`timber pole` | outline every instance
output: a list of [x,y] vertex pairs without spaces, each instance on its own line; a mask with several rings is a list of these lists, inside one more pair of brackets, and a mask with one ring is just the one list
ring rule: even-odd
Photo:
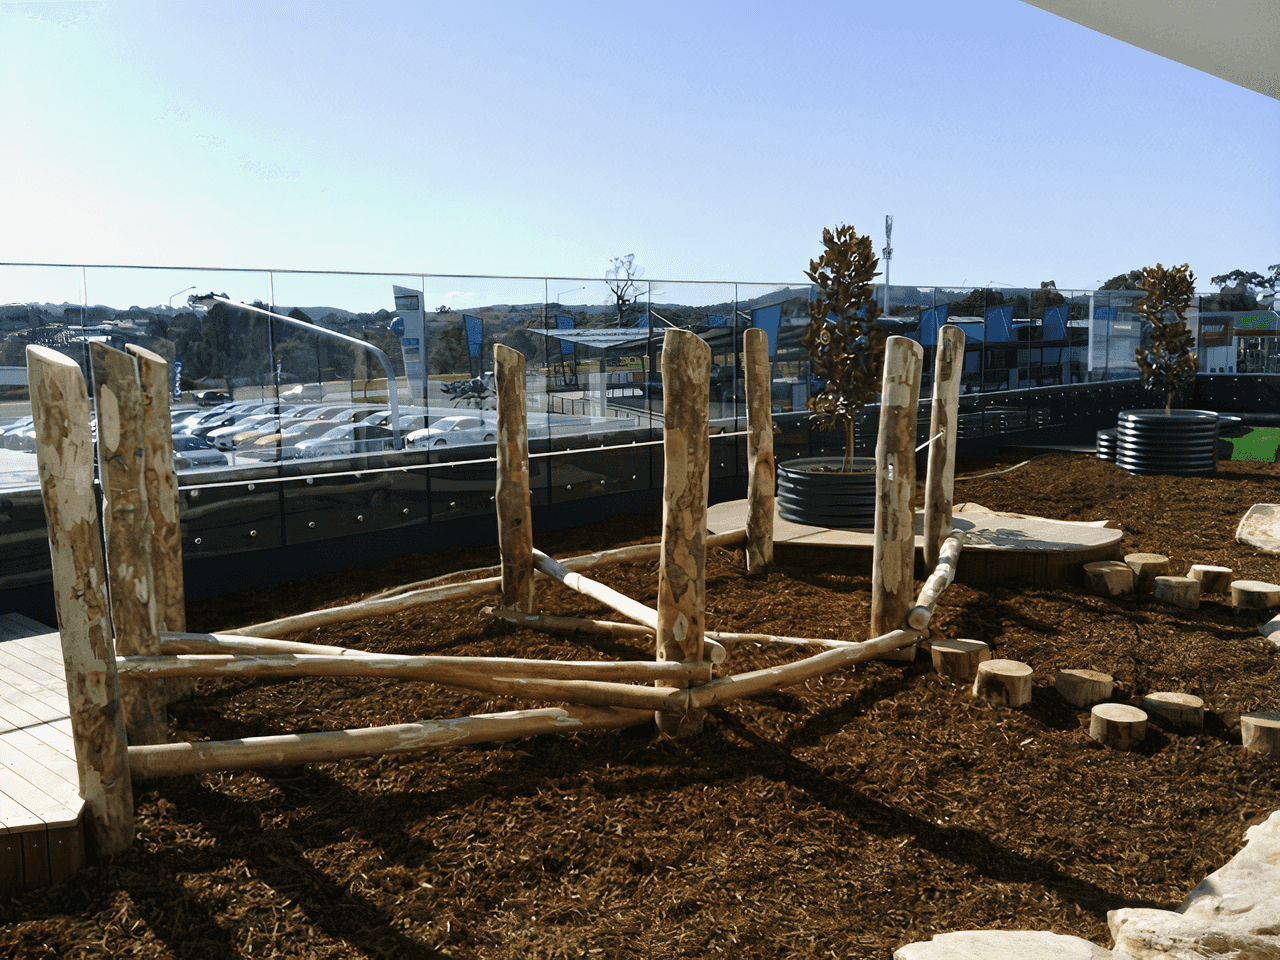
[[754,327],[743,334],[746,362],[746,391],[748,422],[748,489],[746,566],[749,574],[765,569],[773,563],[773,538],[776,482],[771,405],[771,385],[767,333]]
[[886,344],[878,439],[876,448],[877,496],[874,536],[870,633],[874,636],[885,635],[903,626],[914,601],[914,515],[916,414],[920,382],[923,348],[909,338],[893,336]]
[[528,467],[528,448],[525,358],[521,352],[497,343],[494,347],[494,363],[498,389],[496,505],[502,576],[502,604],[528,613],[536,612],[532,527]]
[[939,334],[936,355],[930,430],[931,443],[928,451],[924,514],[924,557],[926,570],[937,567],[943,542],[949,535],[952,519],[959,391],[963,365],[965,338],[962,330],[956,325],[943,325]]

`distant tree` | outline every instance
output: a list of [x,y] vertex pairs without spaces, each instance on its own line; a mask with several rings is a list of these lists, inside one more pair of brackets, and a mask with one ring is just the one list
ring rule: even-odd
[[1141,379],[1148,388],[1165,392],[1165,414],[1170,416],[1173,397],[1180,388],[1194,381],[1198,368],[1198,359],[1193,350],[1195,339],[1185,323],[1185,312],[1195,296],[1195,277],[1187,264],[1166,269],[1158,262],[1155,268],[1144,268],[1142,272],[1142,288],[1147,293],[1135,308],[1150,325],[1149,346],[1137,348],[1135,355]]
[[436,313],[440,315],[452,313],[452,309],[448,304],[442,305],[436,308]]
[[610,267],[605,271],[605,281],[611,292],[617,313],[617,327],[622,328],[625,308],[635,302],[642,290],[643,268],[636,266],[634,253],[612,258]]
[[1102,290],[1142,290],[1143,271],[1139,269],[1118,275],[1110,279],[1098,289]]
[[1253,271],[1235,270],[1228,273],[1212,277],[1210,282],[1220,288],[1220,292],[1216,299],[1216,309],[1251,309],[1257,306],[1259,293],[1269,293],[1274,296],[1280,283],[1280,264],[1274,264],[1267,267],[1269,275],[1263,275]]

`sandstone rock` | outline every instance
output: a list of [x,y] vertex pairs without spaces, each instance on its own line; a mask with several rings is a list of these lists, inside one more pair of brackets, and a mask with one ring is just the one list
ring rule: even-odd
[[1176,912],[1142,908],[1125,908],[1108,913],[1108,921],[1114,940],[1111,956],[1116,960],[1276,960],[1280,955],[1280,937],[1259,935],[1247,932],[1234,924],[1218,922],[1200,917],[1190,917]]
[[931,941],[911,944],[898,948],[893,955],[893,960],[1111,960],[1112,952],[1081,938],[1047,932],[987,930],[983,931],[961,931],[936,935]]
[[1277,937],[1272,957],[1280,957],[1280,820],[1280,811],[1276,811],[1265,821],[1246,830],[1246,844],[1233,858],[1194,888],[1179,908],[1179,912],[1189,917],[1210,919],[1231,925],[1248,933]]

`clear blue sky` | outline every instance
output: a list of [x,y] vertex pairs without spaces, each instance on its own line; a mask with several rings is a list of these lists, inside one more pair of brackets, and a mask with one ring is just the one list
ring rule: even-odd
[[1205,290],[1211,275],[1280,262],[1280,102],[1101,35],[1016,0],[779,3],[395,2],[0,3],[0,261],[194,265],[600,278],[611,257],[632,252],[651,278],[799,282],[825,227],[848,221],[883,247],[885,214],[894,215],[893,283],[1092,287],[1118,273],[1153,263],[1190,263]]

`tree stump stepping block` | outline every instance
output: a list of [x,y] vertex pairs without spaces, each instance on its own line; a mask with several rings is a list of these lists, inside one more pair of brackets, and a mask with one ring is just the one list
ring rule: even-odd
[[1147,713],[1141,709],[1123,704],[1113,703],[1099,703],[1092,708],[1089,734],[1091,738],[1117,750],[1128,750],[1141,743],[1145,737],[1148,719]]
[[1230,567],[1200,564],[1193,564],[1189,573],[1191,577],[1201,582],[1201,595],[1219,593],[1228,593],[1233,576],[1233,571]]
[[991,659],[990,647],[985,643],[971,639],[941,639],[932,642],[931,649],[934,668],[939,675],[960,683],[971,683],[976,677],[979,665]]
[[1175,576],[1158,576],[1154,578],[1153,591],[1156,600],[1186,609],[1198,609],[1202,582],[1191,577]]
[[1032,668],[1025,663],[1006,659],[994,659],[979,663],[972,690],[974,695],[992,704],[1016,707],[1030,702],[1032,695]]
[[1231,583],[1232,605],[1239,610],[1269,610],[1280,607],[1280,586],[1256,580],[1236,580]]
[[1142,708],[1149,714],[1160,718],[1174,728],[1186,730],[1198,730],[1203,728],[1205,709],[1203,700],[1195,695],[1173,692],[1153,692],[1142,697]]
[[1160,554],[1142,553],[1133,553],[1125,556],[1124,561],[1133,571],[1135,578],[1135,589],[1141,592],[1150,591],[1157,576],[1167,575],[1170,570],[1169,558]]
[[1280,712],[1267,711],[1241,715],[1241,730],[1243,746],[1250,751],[1271,756],[1280,755]]
[[1086,588],[1093,594],[1104,596],[1116,596],[1133,592],[1135,579],[1133,569],[1126,563],[1112,560],[1087,563],[1083,565]]
[[1059,670],[1055,683],[1055,689],[1066,701],[1079,708],[1088,708],[1111,697],[1114,685],[1113,677],[1103,672],[1085,669]]

